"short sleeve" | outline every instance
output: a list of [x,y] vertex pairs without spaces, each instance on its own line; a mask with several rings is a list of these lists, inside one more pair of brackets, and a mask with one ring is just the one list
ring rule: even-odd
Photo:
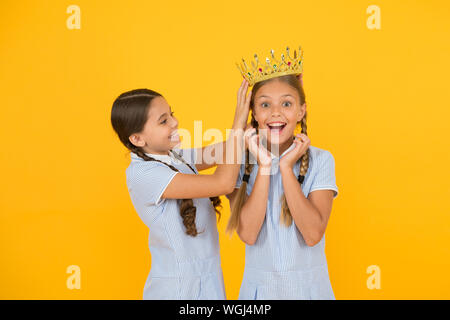
[[318,154],[317,163],[317,171],[314,177],[310,190],[310,192],[317,190],[331,190],[335,191],[333,199],[336,198],[339,192],[336,184],[335,173],[335,163],[334,158],[330,152],[326,150]]
[[151,163],[147,162],[143,165],[136,166],[129,176],[127,176],[127,183],[130,194],[134,196],[136,200],[145,205],[145,206],[158,205],[162,203],[164,199],[161,199],[161,197],[167,187],[174,177],[178,172],[174,171],[163,164],[155,162]]

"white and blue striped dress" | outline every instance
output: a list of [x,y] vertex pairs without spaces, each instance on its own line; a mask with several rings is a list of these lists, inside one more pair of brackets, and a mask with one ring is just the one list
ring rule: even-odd
[[[325,234],[319,243],[311,247],[307,245],[294,222],[288,227],[280,223],[281,205],[280,198],[284,194],[281,174],[279,168],[279,157],[273,157],[267,208],[265,219],[257,239],[254,245],[245,245],[245,269],[238,299],[252,300],[281,299],[324,299],[331,300],[335,299],[329,278],[325,249]],[[335,190],[334,199],[339,192],[335,180],[335,172],[334,159],[331,152],[310,146],[310,156],[309,167],[301,188],[306,198],[313,190]],[[250,195],[254,184],[258,168],[256,163],[252,170],[247,187],[247,194]],[[237,189],[241,186],[245,165],[242,165],[236,186]],[[294,174],[298,177],[300,166],[300,160],[294,167]],[[293,148],[293,143],[281,156],[281,157]]]
[[[160,198],[165,189],[177,173],[164,164],[154,161],[146,161],[131,152],[131,162],[126,171],[127,185],[133,205],[141,219],[149,228],[149,247],[151,254],[151,268],[146,281],[143,292],[143,299],[185,299],[189,300],[226,299],[220,256],[219,243],[215,211],[209,198],[203,198],[193,199],[196,210],[196,226],[199,233],[196,237],[187,235],[180,214],[178,200]],[[146,154],[156,159],[170,164],[184,174],[194,174],[190,168],[172,155],[160,155]],[[195,149],[181,149],[176,151],[198,173],[194,166]]]

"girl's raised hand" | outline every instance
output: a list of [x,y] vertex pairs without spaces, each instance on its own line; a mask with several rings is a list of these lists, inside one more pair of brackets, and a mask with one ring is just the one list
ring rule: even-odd
[[294,141],[295,147],[283,156],[280,160],[280,167],[283,166],[292,169],[294,165],[303,155],[309,147],[311,142],[308,136],[304,134],[297,134],[294,139]]
[[237,103],[234,120],[233,125],[233,129],[245,129],[248,118],[249,113],[249,109],[251,94],[251,88],[247,95],[247,90],[249,86],[248,82],[244,79],[238,91],[237,96]]
[[259,167],[265,169],[265,173],[269,174],[272,162],[272,158],[270,153],[261,143],[260,136],[256,132],[256,128],[251,128],[246,131],[245,136],[246,145],[251,153],[256,159]]

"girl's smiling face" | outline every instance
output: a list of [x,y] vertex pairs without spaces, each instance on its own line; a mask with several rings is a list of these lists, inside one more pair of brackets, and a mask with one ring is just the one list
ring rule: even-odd
[[136,133],[130,136],[130,140],[133,144],[142,148],[146,153],[161,154],[168,154],[168,151],[172,149],[180,143],[180,138],[177,132],[178,126],[178,121],[173,115],[171,108],[163,97],[157,97],[152,100],[149,108],[148,109],[147,120],[142,131],[140,133]]
[[306,104],[300,105],[300,99],[298,91],[288,84],[275,78],[275,79],[266,83],[259,88],[255,94],[253,102],[253,114],[255,119],[258,123],[258,128],[263,136],[267,139],[269,148],[272,145],[279,145],[279,150],[280,154],[289,147],[293,140],[294,131],[299,121],[301,121],[306,111]]

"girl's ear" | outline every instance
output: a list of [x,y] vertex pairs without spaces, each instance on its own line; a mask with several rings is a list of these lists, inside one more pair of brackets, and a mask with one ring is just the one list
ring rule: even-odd
[[306,101],[304,104],[300,106],[300,111],[297,116],[297,122],[300,122],[303,118],[306,112]]
[[137,147],[144,147],[145,145],[145,141],[139,136],[141,135],[136,134],[132,134],[129,138],[130,142]]

